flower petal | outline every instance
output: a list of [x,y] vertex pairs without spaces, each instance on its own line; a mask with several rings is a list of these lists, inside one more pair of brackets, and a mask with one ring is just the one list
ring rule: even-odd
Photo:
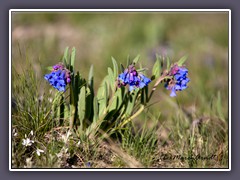
[[172,88],[171,94],[170,95],[171,97],[175,97],[176,95],[175,88]]

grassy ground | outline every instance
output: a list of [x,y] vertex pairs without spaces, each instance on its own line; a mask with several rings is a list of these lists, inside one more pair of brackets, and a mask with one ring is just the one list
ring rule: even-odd
[[[228,168],[228,162],[228,76],[228,13],[159,13],[155,12],[149,13],[72,13],[13,13],[12,20],[12,126],[13,133],[12,140],[12,168],[50,168],[54,167],[75,168],[110,168],[114,167],[121,168],[129,167],[166,168]],[[186,63],[191,81],[188,89],[178,94],[176,98],[169,97],[169,92],[162,87],[158,87],[152,100],[154,104],[148,108],[130,124],[126,128],[121,135],[117,135],[112,139],[98,139],[94,141],[85,137],[79,136],[77,132],[68,133],[67,125],[68,121],[65,118],[63,124],[51,113],[52,103],[56,91],[52,89],[42,76],[48,72],[46,68],[60,61],[64,50],[67,46],[71,47],[75,46],[77,51],[76,58],[76,69],[80,71],[83,76],[87,77],[90,66],[93,64],[95,77],[95,88],[99,85],[102,79],[107,73],[107,67],[111,65],[111,55],[120,63],[125,64],[128,55],[133,59],[137,54],[141,55],[141,63],[145,66],[151,67],[155,60],[155,53],[168,56],[174,62],[187,53],[189,57]],[[22,145],[22,139],[26,138],[24,134],[34,141],[33,145],[26,147]],[[44,151],[39,157],[36,152],[37,148]]]

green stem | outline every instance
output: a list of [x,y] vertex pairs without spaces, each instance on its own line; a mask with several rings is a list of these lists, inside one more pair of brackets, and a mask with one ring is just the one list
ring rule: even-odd
[[160,83],[166,78],[169,78],[169,76],[167,76],[167,72],[164,72],[159,78],[154,85],[150,94],[147,100],[147,102],[149,102],[154,92],[159,84]]
[[143,111],[145,106],[143,105],[141,105],[138,111],[130,117],[128,118],[119,125],[117,129],[120,128],[121,128],[126,124],[132,120],[136,117]]

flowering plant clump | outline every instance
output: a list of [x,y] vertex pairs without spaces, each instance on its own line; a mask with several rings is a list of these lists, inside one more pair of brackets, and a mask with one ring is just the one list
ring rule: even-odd
[[129,85],[129,91],[131,91],[135,89],[136,88],[140,88],[140,89],[148,85],[151,81],[150,79],[146,77],[142,74],[137,72],[137,70],[135,68],[134,64],[130,64],[128,68],[125,69],[123,73],[121,73],[118,77],[118,87]]
[[61,63],[54,65],[52,68],[52,72],[50,74],[46,74],[44,77],[51,85],[59,91],[65,91],[66,89],[66,85],[70,83],[71,81],[70,75],[70,71],[66,68],[65,67],[62,63]]
[[[66,48],[63,58],[63,63],[60,63],[53,66],[50,74],[45,75],[45,79],[55,88],[59,91],[65,92],[67,84],[69,84],[69,96],[64,96],[64,93],[60,93],[53,102],[53,111],[55,111],[56,118],[61,120],[65,118],[69,119],[69,130],[76,130],[80,137],[94,139],[101,132],[112,134],[122,129],[126,124],[130,122],[145,110],[148,106],[153,94],[161,82],[166,81],[165,87],[169,90],[172,90],[170,96],[176,96],[176,91],[181,91],[187,88],[187,83],[190,81],[188,77],[188,69],[182,64],[186,61],[186,56],[182,57],[177,63],[170,65],[170,61],[168,58],[166,70],[162,70],[164,59],[158,56],[156,61],[152,68],[152,75],[150,79],[141,72],[147,68],[137,70],[135,66],[139,60],[139,56],[133,59],[132,64],[128,58],[127,68],[125,68],[121,65],[122,72],[119,73],[117,61],[112,57],[113,68],[108,67],[108,73],[103,79],[99,87],[97,89],[94,85],[94,77],[93,66],[91,66],[89,73],[88,80],[84,79],[78,71],[74,71],[75,53],[75,48],[73,48],[70,57],[68,54],[68,48]],[[155,81],[154,85],[150,87],[151,81]],[[128,86],[128,91],[124,90],[126,86]],[[149,88],[151,88],[151,91],[149,95]]]
[[176,64],[174,64],[171,68],[168,74],[168,75],[173,78],[167,80],[167,82],[165,84],[166,89],[171,90],[171,92],[170,96],[172,97],[176,96],[176,91],[181,91],[187,88],[187,83],[190,81],[188,77],[187,78],[188,73],[188,69],[187,68],[183,66],[179,66]]

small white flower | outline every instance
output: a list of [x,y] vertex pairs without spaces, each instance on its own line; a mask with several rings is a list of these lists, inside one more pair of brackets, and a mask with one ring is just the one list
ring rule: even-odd
[[80,140],[79,140],[77,144],[77,147],[79,147],[81,143]]
[[22,145],[27,146],[31,146],[34,142],[35,141],[28,139],[30,138],[25,138],[27,139],[23,139]]
[[37,148],[36,152],[39,157],[41,154],[42,153],[45,151]]
[[31,130],[30,134],[33,136],[33,130]]

